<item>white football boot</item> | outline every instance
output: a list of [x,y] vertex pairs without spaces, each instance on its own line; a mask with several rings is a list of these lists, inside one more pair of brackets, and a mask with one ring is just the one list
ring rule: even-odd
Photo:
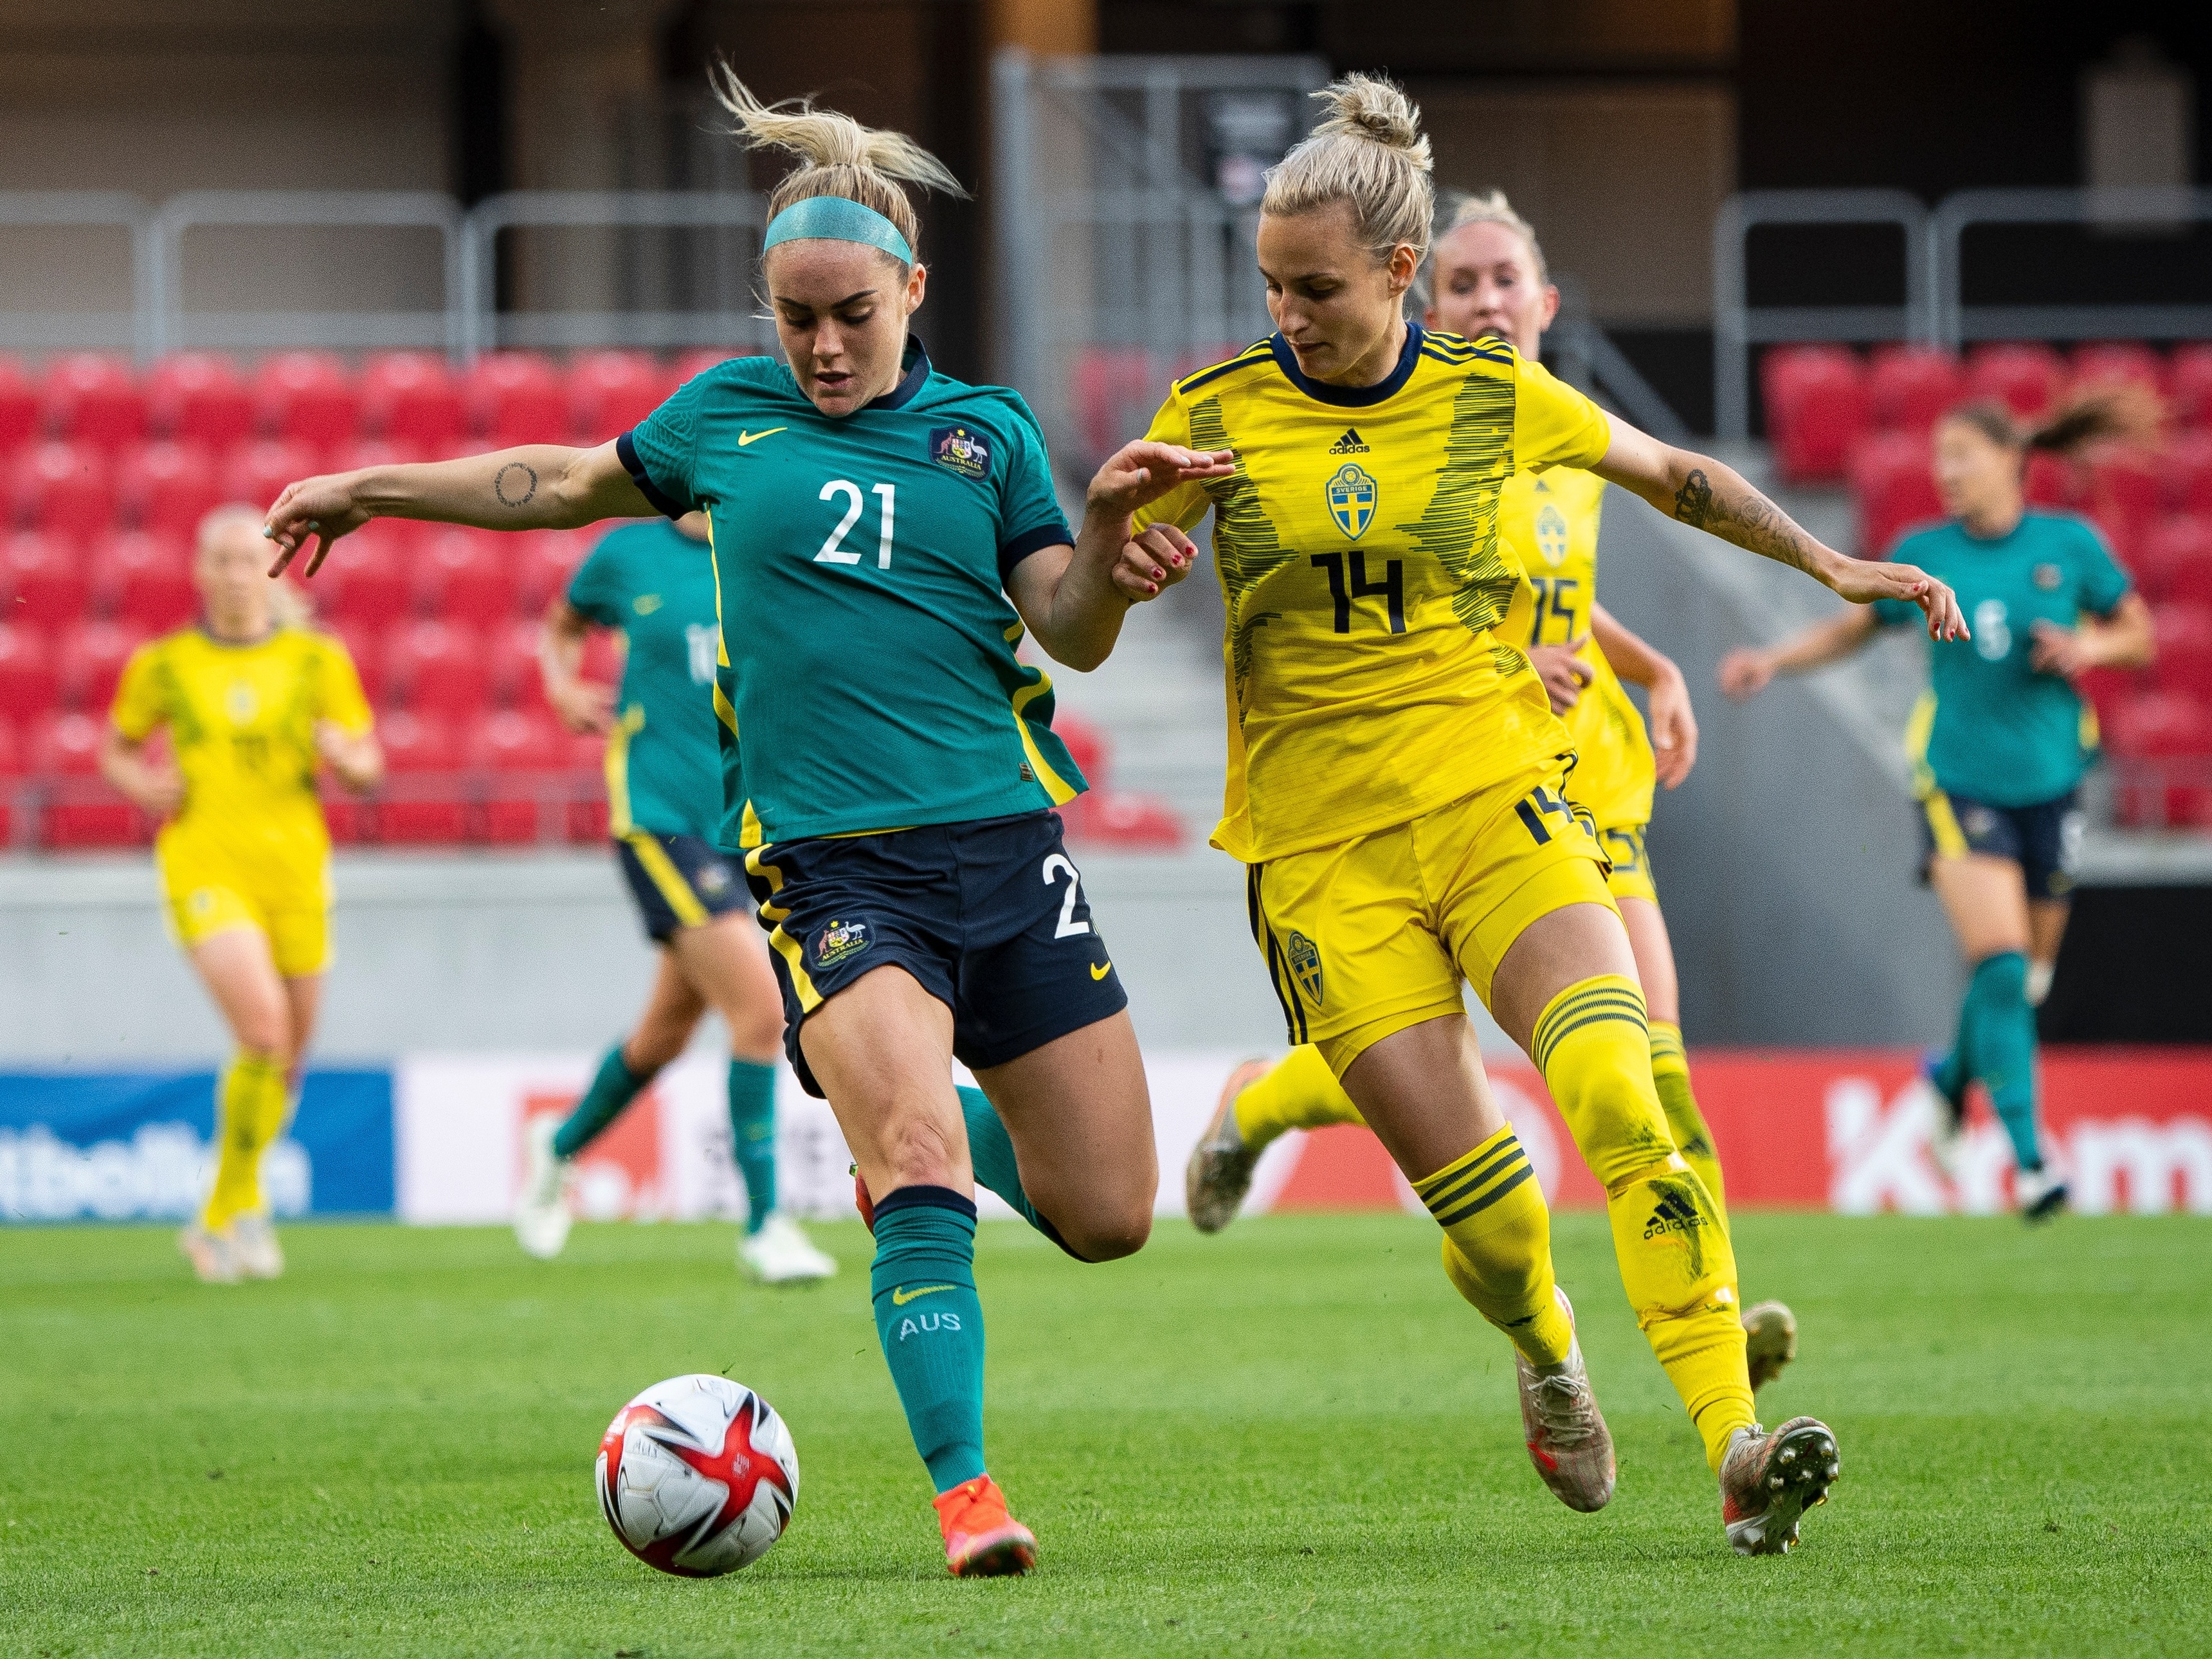
[[241,1213],[233,1223],[231,1245],[234,1260],[240,1277],[271,1280],[281,1276],[285,1269],[285,1258],[271,1221],[265,1213]]
[[[1577,1340],[1573,1341],[1563,1363],[1540,1370],[1516,1349],[1515,1355],[1524,1437],[1530,1457],[1544,1483],[1565,1505],[1579,1512],[1592,1513],[1606,1506],[1615,1489],[1616,1460],[1610,1432],[1595,1399]],[[1574,1312],[1564,1290],[1554,1287],[1559,1305],[1572,1324]]]
[[1253,1058],[1238,1064],[1224,1084],[1207,1129],[1191,1151],[1186,1170],[1187,1214],[1199,1232],[1216,1234],[1233,1220],[1249,1188],[1260,1153],[1244,1146],[1233,1109],[1243,1090],[1267,1076],[1275,1062]]
[[178,1244],[200,1282],[210,1284],[235,1284],[241,1274],[232,1241],[228,1233],[210,1231],[197,1218],[179,1234]]
[[562,1122],[557,1115],[546,1112],[531,1119],[525,1130],[526,1171],[512,1221],[516,1239],[526,1254],[541,1260],[552,1260],[562,1251],[573,1222],[565,1190],[571,1164],[554,1152],[553,1141]]
[[1719,1471],[1724,1531],[1736,1553],[1747,1555],[1782,1554],[1798,1544],[1800,1522],[1807,1510],[1827,1502],[1828,1488],[1841,1474],[1834,1432],[1817,1419],[1799,1416],[1769,1433],[1755,1424],[1735,1431]]
[[813,1245],[794,1221],[781,1212],[770,1214],[757,1231],[741,1239],[738,1251],[740,1267],[762,1284],[775,1285],[828,1279],[839,1271],[836,1261]]
[[2066,1208],[2069,1194],[2065,1182],[2047,1164],[2037,1170],[2017,1170],[2014,1178],[2014,1194],[2021,1219],[2033,1225],[2049,1221]]

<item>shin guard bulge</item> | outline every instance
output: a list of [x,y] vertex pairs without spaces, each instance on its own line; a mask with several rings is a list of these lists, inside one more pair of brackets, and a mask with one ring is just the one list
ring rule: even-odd
[[1565,1362],[1573,1338],[1571,1323],[1557,1301],[1549,1241],[1548,1211],[1528,1159],[1510,1124],[1452,1163],[1413,1185],[1443,1231],[1443,1257],[1445,1273],[1465,1300],[1506,1335],[1533,1365],[1549,1368]]
[[973,1270],[975,1211],[971,1200],[947,1188],[919,1186],[897,1188],[877,1200],[871,1284],[873,1310],[881,1344],[917,1450],[940,1494],[987,1472],[982,1447],[984,1331]]

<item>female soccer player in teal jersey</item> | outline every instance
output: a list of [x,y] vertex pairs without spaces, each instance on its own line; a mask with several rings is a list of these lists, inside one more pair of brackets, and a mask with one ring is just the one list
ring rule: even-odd
[[[2084,401],[2042,428],[2023,431],[2001,405],[1975,403],[1951,412],[1934,432],[1934,475],[1949,521],[1906,536],[1894,554],[1954,586],[1973,637],[1931,644],[1931,690],[1916,711],[1908,736],[1915,764],[1923,880],[1935,889],[1972,972],[1951,1049],[1925,1068],[1940,1104],[1934,1145],[1939,1162],[1955,1170],[1967,1085],[1979,1079],[2010,1139],[2018,1166],[2015,1200],[2028,1221],[2045,1219],[2065,1204],[2063,1179],[2045,1166],[2038,1137],[2035,1008],[2048,986],[2070,906],[2072,857],[2081,833],[2075,788],[2094,747],[2094,719],[2072,683],[2088,668],[2142,666],[2154,654],[2149,611],[2092,526],[2076,517],[2027,510],[2023,490],[2026,460],[2033,450],[2064,453],[2106,437],[2134,434],[2144,423],[2124,397]],[[1844,611],[1771,647],[1738,649],[1719,665],[1722,687],[1737,699],[1753,696],[1778,673],[1802,672],[1844,659],[1866,644],[1878,628],[1911,621],[1909,608],[1886,603]]]
[[[827,1279],[837,1267],[776,1205],[775,1085],[783,1020],[779,990],[765,952],[749,926],[743,880],[714,843],[720,825],[722,780],[713,696],[720,639],[704,514],[679,520],[621,526],[601,540],[548,611],[540,653],[547,700],[570,729],[605,736],[611,833],[623,871],[661,960],[647,1006],[634,1032],[605,1054],[585,1095],[564,1121],[547,1114],[532,1120],[526,1135],[527,1169],[514,1225],[524,1249],[544,1259],[559,1254],[570,1227],[567,1180],[574,1159],[685,1047],[709,1005],[722,1016],[732,1047],[726,1085],[733,1159],[745,1184],[748,1213],[739,1264],[766,1284]],[[592,626],[619,629],[626,644],[619,694],[580,676],[581,646]]]
[[[1082,536],[1071,536],[1056,505],[1042,436],[1018,396],[939,375],[907,327],[926,290],[916,217],[901,180],[958,190],[942,166],[909,141],[805,106],[764,108],[726,71],[719,89],[745,142],[794,151],[800,161],[772,194],[763,272],[787,363],[738,359],[697,376],[634,432],[591,450],[536,445],[443,464],[374,468],[289,485],[269,514],[280,567],[382,514],[522,530],[703,507],[709,514],[722,629],[716,707],[723,725],[725,846],[742,849],[786,995],[787,1051],[805,1085],[829,1098],[874,1203],[873,1299],[880,1342],[933,1485],[949,1567],[961,1576],[1027,1571],[1036,1547],[986,1471],[981,1434],[982,1323],[973,1278],[974,1176],[979,1168],[1077,1256],[1096,1261],[1131,1253],[1146,1239],[1158,1178],[1146,1079],[1121,990],[1052,811],[1085,786],[1051,727],[1051,681],[1015,655],[1025,628],[1055,659],[1083,670],[1104,659],[1130,605],[1155,596],[1188,556],[1126,544],[1127,515],[1182,483],[1227,475],[1230,458],[1156,442],[1127,446],[1092,481]],[[988,1122],[965,1119],[950,1074],[956,1056],[973,1069],[997,1112]]]

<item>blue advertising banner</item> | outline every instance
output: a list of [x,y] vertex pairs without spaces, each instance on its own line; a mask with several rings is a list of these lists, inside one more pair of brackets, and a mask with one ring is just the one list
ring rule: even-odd
[[[215,1073],[0,1073],[0,1221],[181,1219],[191,1212],[207,1190],[214,1166]],[[318,1069],[307,1073],[294,1121],[264,1156],[263,1183],[273,1211],[279,1218],[315,1214],[389,1214],[394,1207],[393,1089],[389,1070]]]

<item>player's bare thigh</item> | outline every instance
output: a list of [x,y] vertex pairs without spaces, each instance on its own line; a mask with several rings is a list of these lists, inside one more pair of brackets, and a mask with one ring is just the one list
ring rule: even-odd
[[960,1105],[951,1080],[953,1024],[951,1011],[902,968],[888,963],[857,978],[809,1015],[799,1030],[802,1050],[830,1106],[869,1191],[878,1198],[900,1188],[927,1184],[972,1195],[973,1171]]
[[1974,964],[1992,956],[2011,951],[2027,952],[2030,942],[2029,909],[2021,865],[2013,860],[1979,854],[1934,857],[1929,863],[1929,882],[1944,909],[1966,962]]
[[659,953],[655,978],[645,1007],[624,1047],[625,1061],[635,1073],[650,1073],[674,1061],[687,1046],[708,1004],[674,951],[664,946]]
[[739,1058],[769,1065],[780,1057],[783,1023],[782,1001],[757,924],[742,910],[734,910],[696,927],[678,928],[666,948],[695,994],[720,1014],[730,1032],[732,1053]]
[[240,924],[208,935],[189,947],[188,956],[238,1045],[289,1066],[295,1053],[292,1001],[277,971],[269,938],[258,925]]
[[1583,980],[1615,974],[1639,983],[1638,959],[1619,913],[1608,906],[1587,902],[1565,905],[1533,920],[1507,949],[1492,977],[1490,1009],[1504,1032],[1526,1053],[1530,1051],[1534,1025],[1545,1009],[1559,993]]
[[1616,896],[1616,902],[1631,945],[1650,1020],[1679,1024],[1680,1000],[1678,974],[1668,932],[1660,906],[1638,896]]
[[1505,1120],[1487,1085],[1473,1025],[1463,1015],[1449,1015],[1422,1022],[1385,1036],[1360,1053],[1339,1080],[1408,1180],[1420,1180],[1458,1159],[1504,1127]]
[[1133,1254],[1148,1239],[1158,1181],[1156,1146],[1146,1077],[1133,1026],[1125,1010],[1094,1022],[1005,1064],[977,1072],[977,1082],[998,1110],[1013,1143],[1024,1191],[1076,1254],[1095,1261]]

